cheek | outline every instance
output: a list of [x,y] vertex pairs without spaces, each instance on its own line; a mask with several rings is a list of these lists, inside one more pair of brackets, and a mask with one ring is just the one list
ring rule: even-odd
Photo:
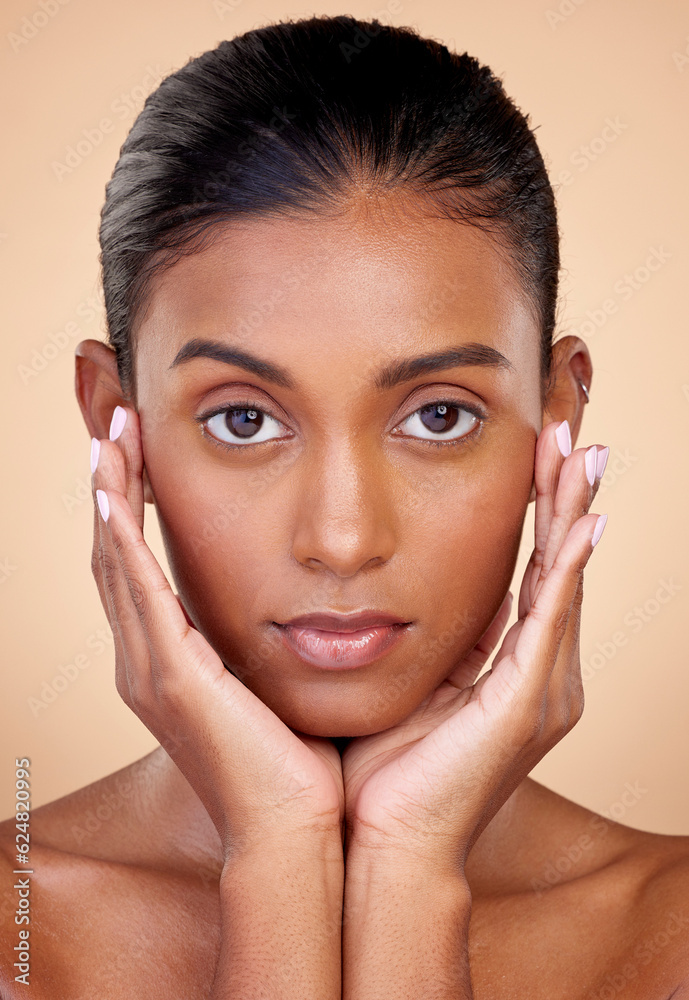
[[267,550],[275,546],[265,531],[265,514],[260,505],[252,501],[251,490],[199,475],[182,477],[176,472],[168,478],[156,478],[154,482],[157,513],[168,561],[178,591],[193,620],[199,623],[209,640],[222,636],[225,644],[229,634],[242,635],[251,619],[250,610],[256,599],[254,587],[268,576]]
[[533,446],[526,442],[504,462],[487,459],[481,471],[474,465],[458,469],[456,477],[434,477],[431,488],[415,490],[407,512],[407,549],[410,559],[410,578],[415,580],[417,607],[438,632],[446,631],[454,623],[454,631],[467,651],[480,638],[497,611],[512,580],[518,556],[533,476]]

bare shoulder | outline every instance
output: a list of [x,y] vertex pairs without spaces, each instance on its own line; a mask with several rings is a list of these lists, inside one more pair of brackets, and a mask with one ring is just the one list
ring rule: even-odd
[[[51,850],[66,855],[137,862],[144,842],[138,828],[144,819],[141,803],[155,786],[155,752],[100,779],[30,811],[30,834],[31,852],[35,849]],[[4,845],[13,844],[15,835],[14,816],[0,823],[0,840]]]
[[532,781],[522,790],[524,809],[508,817],[517,834],[516,843],[521,853],[503,856],[498,867],[501,882],[489,884],[473,915],[475,971],[490,983],[501,975],[520,994],[537,999],[564,996],[584,1000],[622,995],[633,1000],[689,1000],[689,837],[650,833],[628,826],[584,807]]
[[637,846],[629,857],[628,864],[638,866],[641,873],[638,899],[639,937],[634,950],[634,958],[639,964],[657,967],[677,979],[677,999],[689,997],[689,836],[671,836],[635,831]]
[[30,811],[29,865],[17,863],[15,818],[0,823],[1,914],[0,919],[0,998],[9,1000],[26,994],[12,964],[21,947],[28,958],[30,994],[38,1000],[59,996],[66,1000],[80,1000],[95,996],[111,998],[148,996],[153,1000],[168,995],[202,996],[213,971],[219,921],[216,898],[217,879],[212,858],[185,850],[183,823],[162,806],[170,801],[156,752],[71,794]]

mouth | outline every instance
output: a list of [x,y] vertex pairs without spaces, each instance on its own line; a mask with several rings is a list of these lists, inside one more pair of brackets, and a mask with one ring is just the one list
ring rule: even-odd
[[304,662],[326,669],[341,669],[367,665],[381,657],[406,634],[412,623],[389,613],[367,611],[348,615],[325,613],[314,613],[296,617],[284,623],[274,622],[286,647]]

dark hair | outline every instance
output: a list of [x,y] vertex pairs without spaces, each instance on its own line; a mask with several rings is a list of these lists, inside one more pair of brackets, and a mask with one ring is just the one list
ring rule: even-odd
[[342,209],[355,191],[405,189],[430,199],[443,216],[479,226],[497,240],[517,273],[540,331],[541,387],[543,400],[549,389],[559,270],[559,237],[554,196],[532,129],[490,68],[412,30],[346,16],[319,16],[268,25],[223,41],[167,77],[146,100],[125,141],[106,191],[100,226],[102,276],[109,343],[114,348],[123,392],[135,401],[132,331],[146,304],[153,274],[206,244],[214,224],[233,217]]

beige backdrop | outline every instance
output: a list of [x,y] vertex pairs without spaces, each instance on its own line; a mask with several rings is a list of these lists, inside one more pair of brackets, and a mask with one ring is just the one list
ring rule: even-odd
[[[689,574],[687,570],[687,433],[689,429],[689,349],[687,342],[689,8],[678,0],[393,0],[374,8],[359,0],[296,10],[274,0],[5,0],[2,18],[2,94],[8,99],[0,241],[1,270],[8,280],[2,300],[3,467],[0,605],[3,615],[0,816],[12,813],[14,757],[31,757],[36,807],[113,771],[150,751],[157,743],[115,691],[112,640],[90,569],[92,522],[88,436],[73,392],[74,346],[79,339],[104,336],[98,283],[97,230],[105,186],[135,115],[161,78],[222,39],[284,17],[344,13],[411,26],[487,63],[503,78],[508,92],[531,118],[558,194],[565,266],[559,333],[571,331],[587,339],[596,369],[580,445],[610,444],[609,464],[592,510],[610,515],[605,534],[587,568],[581,644],[587,704],[582,720],[533,772],[533,777],[576,801],[637,828],[689,834],[689,678],[684,633],[689,617]],[[518,588],[534,537],[532,504],[513,588]],[[159,531],[147,507],[146,536],[167,572]]]

